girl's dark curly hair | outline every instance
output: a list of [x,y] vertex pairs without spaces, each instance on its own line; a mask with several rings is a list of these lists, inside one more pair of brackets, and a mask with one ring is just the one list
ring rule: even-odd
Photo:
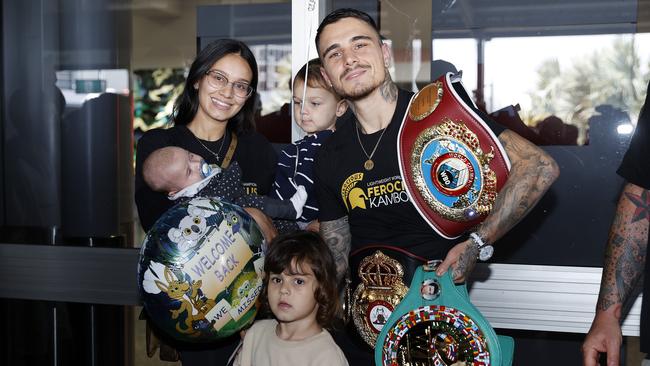
[[297,231],[292,233],[278,236],[269,244],[269,248],[264,259],[264,270],[265,274],[263,282],[264,287],[261,296],[262,304],[269,310],[267,293],[269,278],[271,273],[277,274],[286,271],[294,276],[296,270],[304,266],[309,266],[313,272],[318,285],[314,295],[319,306],[316,318],[320,326],[324,328],[331,328],[333,322],[340,314],[339,294],[336,284],[336,273],[334,260],[329,248],[318,234],[310,231]]

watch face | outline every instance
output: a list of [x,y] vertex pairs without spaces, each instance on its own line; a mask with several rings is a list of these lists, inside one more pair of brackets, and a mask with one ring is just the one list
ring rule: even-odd
[[479,258],[481,261],[485,261],[491,258],[493,254],[494,250],[494,249],[492,245],[486,245],[479,249]]

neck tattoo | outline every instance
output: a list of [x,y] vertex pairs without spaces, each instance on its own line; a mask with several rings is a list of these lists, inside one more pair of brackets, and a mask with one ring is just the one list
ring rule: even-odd
[[386,130],[388,126],[382,130],[382,131],[373,149],[370,154],[367,153],[364,147],[360,137],[359,130],[359,126],[357,122],[355,128],[355,129],[360,146],[365,155],[366,155],[367,159],[364,164],[364,168],[368,171],[372,170],[374,167],[374,163],[372,159]]

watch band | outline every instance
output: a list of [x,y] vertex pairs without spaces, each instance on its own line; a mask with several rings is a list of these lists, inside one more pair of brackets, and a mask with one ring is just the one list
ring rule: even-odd
[[494,252],[493,246],[483,240],[478,233],[473,232],[469,235],[471,240],[478,250],[477,257],[480,261],[486,261],[491,258]]
[[485,243],[483,239],[479,236],[477,232],[473,232],[469,235],[477,247],[479,249],[486,245],[488,243]]

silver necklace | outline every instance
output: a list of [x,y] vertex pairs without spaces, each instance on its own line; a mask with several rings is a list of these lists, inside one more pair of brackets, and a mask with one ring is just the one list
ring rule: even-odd
[[367,159],[364,163],[364,168],[368,171],[372,170],[374,167],[374,163],[372,159],[373,156],[376,151],[385,131],[386,131],[388,126],[384,128],[377,141],[371,153],[369,155],[366,151],[360,138],[358,122],[356,125],[355,123],[355,128],[358,140],[363,152],[366,155]]
[[224,135],[222,137],[222,141],[219,148],[218,152],[216,153],[205,145],[197,136],[192,133],[192,134],[202,147],[212,154],[216,159],[218,164],[220,160],[220,154],[224,145],[226,138],[226,134],[224,131]]

